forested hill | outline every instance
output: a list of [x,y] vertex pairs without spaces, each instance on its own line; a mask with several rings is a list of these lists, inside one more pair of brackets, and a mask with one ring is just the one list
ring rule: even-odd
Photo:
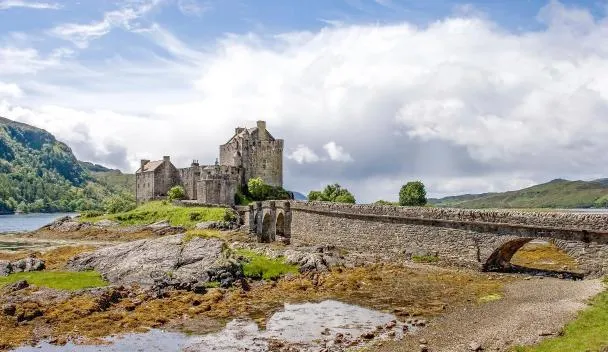
[[102,183],[93,178],[90,173],[75,157],[69,147],[44,130],[25,124],[0,117],[0,213],[21,212],[39,212],[76,211],[100,209],[104,199],[118,192],[115,188]]
[[467,208],[559,208],[563,209],[574,208],[608,208],[608,179],[600,179],[592,181],[572,181],[560,179],[555,180],[520,190],[498,193],[471,194],[447,197],[439,199],[430,199],[429,203],[439,206]]

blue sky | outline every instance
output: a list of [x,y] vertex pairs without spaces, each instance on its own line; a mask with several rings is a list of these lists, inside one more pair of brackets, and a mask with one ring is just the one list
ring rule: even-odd
[[157,159],[168,153],[179,167],[194,159],[212,164],[217,155],[217,146],[227,140],[236,125],[251,125],[263,118],[274,135],[285,139],[285,179],[287,187],[304,193],[330,182],[339,182],[353,191],[359,200],[396,199],[400,185],[415,178],[425,181],[432,196],[514,189],[555,178],[586,179],[608,177],[608,81],[608,45],[607,1],[541,0],[489,0],[465,2],[438,0],[255,0],[79,0],[0,0],[0,115],[45,128],[69,144],[79,158],[133,172],[140,158]]

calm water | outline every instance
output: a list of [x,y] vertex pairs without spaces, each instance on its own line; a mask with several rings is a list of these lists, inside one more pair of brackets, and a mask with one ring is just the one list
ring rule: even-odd
[[32,231],[50,223],[59,218],[68,215],[73,215],[75,214],[55,213],[48,214],[37,213],[33,214],[22,214],[0,215],[0,235],[4,233],[10,233]]
[[[336,334],[340,333],[344,335],[346,341],[355,341],[363,332],[374,331],[377,325],[383,325],[396,318],[393,315],[335,301],[329,300],[318,303],[286,304],[283,311],[277,312],[268,320],[266,329],[262,330],[251,320],[233,320],[219,333],[198,336],[157,330],[152,330],[146,333],[132,334],[108,338],[110,345],[88,346],[69,343],[65,346],[55,346],[44,342],[34,347],[26,346],[15,349],[14,352],[101,352],[158,351],[175,352],[179,351],[196,352],[220,351],[225,352],[266,352],[270,350],[269,341],[276,340],[299,345],[299,351],[314,352],[321,350],[323,340],[331,345]],[[378,334],[377,339],[402,338],[404,332],[400,322],[394,329],[396,336],[391,338],[386,332]]]

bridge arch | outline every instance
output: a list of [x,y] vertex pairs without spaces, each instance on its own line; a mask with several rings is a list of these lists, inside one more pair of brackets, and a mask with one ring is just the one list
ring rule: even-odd
[[498,246],[491,254],[483,264],[482,269],[484,271],[501,271],[510,270],[512,266],[511,260],[516,253],[526,245],[535,240],[539,240],[554,245],[555,247],[573,260],[577,267],[581,264],[578,259],[577,261],[576,255],[569,250],[567,242],[549,238],[521,237],[523,238],[516,238],[505,241]]
[[272,223],[275,221],[272,217],[270,213],[265,213],[263,216],[262,226],[261,241],[263,242],[267,242],[271,241],[274,236],[271,232]]
[[277,214],[276,223],[276,236],[286,237],[285,236],[286,233],[285,228],[285,217],[283,212],[279,211]]

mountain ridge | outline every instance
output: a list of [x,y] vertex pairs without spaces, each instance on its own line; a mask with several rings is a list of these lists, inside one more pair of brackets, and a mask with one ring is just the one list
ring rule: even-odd
[[[120,194],[120,190],[102,183],[97,180],[88,169],[89,165],[96,168],[95,164],[78,161],[68,145],[60,141],[46,130],[0,116],[0,213],[25,212],[66,212],[101,209],[104,199],[116,194]],[[108,169],[100,165],[96,167]]]
[[569,180],[558,178],[547,182],[518,190],[475,194],[467,194],[429,199],[429,203],[435,206],[444,207],[469,208],[603,208],[608,207],[608,177],[589,181],[575,180]]

